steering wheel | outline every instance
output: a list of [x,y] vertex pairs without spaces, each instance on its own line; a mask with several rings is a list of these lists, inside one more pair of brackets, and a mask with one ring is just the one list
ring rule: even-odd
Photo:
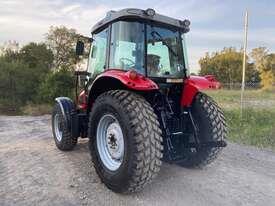
[[[127,69],[135,66],[135,62],[132,60],[128,58],[120,58],[119,61],[123,69],[124,68],[126,67]],[[125,63],[127,62],[130,64]]]

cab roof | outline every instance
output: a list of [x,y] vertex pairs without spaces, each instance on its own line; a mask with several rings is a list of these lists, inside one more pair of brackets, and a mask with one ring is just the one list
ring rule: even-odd
[[147,9],[145,10],[133,8],[127,8],[117,11],[111,11],[107,12],[106,17],[93,26],[91,33],[96,33],[110,24],[110,23],[121,20],[136,20],[151,21],[166,25],[171,26],[177,27],[185,33],[189,31],[190,20],[182,20],[176,19],[156,13],[153,9]]

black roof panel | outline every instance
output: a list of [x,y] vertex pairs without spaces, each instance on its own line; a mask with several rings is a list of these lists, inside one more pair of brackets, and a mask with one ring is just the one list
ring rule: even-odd
[[150,15],[146,14],[146,10],[139,9],[133,8],[127,8],[117,11],[111,11],[107,12],[106,17],[93,26],[92,31],[92,33],[95,33],[112,22],[119,20],[135,19],[148,20],[149,20],[164,24],[177,27],[185,32],[189,32],[189,24],[187,27],[184,23],[184,21],[176,19],[170,17],[155,13],[153,16],[148,16]]

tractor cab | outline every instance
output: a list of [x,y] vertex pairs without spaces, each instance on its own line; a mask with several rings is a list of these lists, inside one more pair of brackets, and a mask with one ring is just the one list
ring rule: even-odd
[[117,12],[113,11],[108,12],[105,18],[94,26],[92,30],[92,41],[87,70],[93,78],[106,70],[115,69],[125,71],[134,71],[157,82],[161,79],[166,82],[166,79],[182,79],[188,76],[188,64],[186,50],[185,33],[189,31],[190,22],[187,20],[182,21],[156,14],[154,10],[150,9],[145,10],[135,9],[125,9]]

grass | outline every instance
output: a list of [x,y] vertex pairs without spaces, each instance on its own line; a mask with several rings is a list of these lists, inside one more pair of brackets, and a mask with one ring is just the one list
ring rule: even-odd
[[51,114],[52,110],[52,108],[53,106],[49,104],[38,104],[40,105],[34,104],[27,104],[27,105],[21,108],[22,115],[27,115],[36,116],[48,114]]
[[233,142],[256,146],[262,148],[270,148],[275,150],[275,93],[271,91],[251,90],[245,91],[244,98],[243,114],[241,118],[240,105],[240,91],[235,90],[219,90],[217,91],[207,91],[207,94],[213,97],[223,109],[227,122],[229,129],[228,139]]
[[48,114],[51,114],[52,109],[52,105],[48,104],[37,104],[29,103],[24,106],[18,106],[21,104],[12,105],[8,102],[0,99],[0,115],[12,115],[10,116],[17,115],[27,115],[36,116]]

